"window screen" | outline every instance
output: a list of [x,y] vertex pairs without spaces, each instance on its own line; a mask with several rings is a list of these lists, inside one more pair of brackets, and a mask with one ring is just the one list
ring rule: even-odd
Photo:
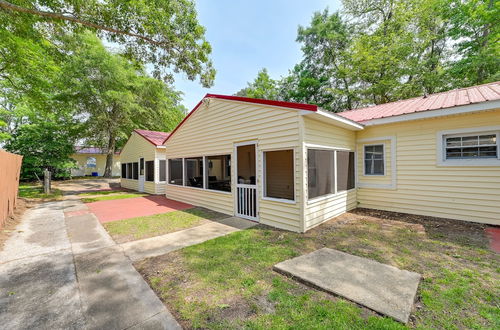
[[126,178],[126,164],[121,164],[121,176],[122,178]]
[[146,161],[145,164],[146,176],[145,180],[148,181],[154,181],[154,161]]
[[182,159],[177,158],[179,159],[169,159],[169,179],[168,179],[170,184],[181,185],[183,185],[183,172]]
[[335,151],[326,150],[308,149],[308,198],[311,199],[317,197],[334,193],[335,185],[334,167],[335,165]]
[[127,163],[127,177],[128,179],[132,179],[133,178],[132,167],[132,163]]
[[384,147],[381,143],[381,145],[368,145],[364,146],[364,160],[365,164],[364,175],[384,175]]
[[166,160],[160,160],[159,163],[159,180],[162,182],[166,181]]
[[219,156],[207,156],[207,177],[206,181],[208,186],[206,188],[213,190],[225,191],[230,192],[231,190],[231,155],[221,155]]
[[354,163],[355,161],[354,152],[342,151],[337,151],[337,192],[349,190],[355,188],[355,167]]
[[138,169],[139,165],[138,167],[138,162],[134,162],[136,163],[133,163],[133,178],[134,180],[138,180],[138,173],[139,175]]
[[188,158],[184,159],[185,163],[186,179],[185,185],[188,186],[203,188],[203,157],[197,157],[195,158]]
[[497,138],[496,134],[487,134],[483,135],[477,135],[446,137],[446,159],[459,159],[482,158],[498,158],[498,153]]
[[293,150],[282,150],[280,151],[269,151],[264,153],[265,169],[265,196],[275,198],[294,200],[294,185]]

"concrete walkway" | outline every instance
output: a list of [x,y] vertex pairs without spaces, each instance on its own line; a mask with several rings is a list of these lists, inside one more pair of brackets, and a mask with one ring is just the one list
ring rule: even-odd
[[234,217],[173,233],[120,245],[115,243],[96,218],[80,200],[70,199],[62,201],[44,203],[26,212],[21,223],[0,252],[0,328],[10,329],[180,329],[179,325],[134,267],[131,262],[148,257],[159,255],[256,225],[255,223]]

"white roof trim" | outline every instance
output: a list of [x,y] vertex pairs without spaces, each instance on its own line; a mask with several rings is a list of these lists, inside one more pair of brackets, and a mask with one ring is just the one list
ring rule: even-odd
[[388,117],[368,120],[362,122],[365,126],[369,126],[387,124],[400,122],[414,120],[431,118],[459,114],[476,112],[488,110],[499,109],[500,107],[500,100],[496,100],[467,105],[434,110],[430,110]]
[[362,130],[364,127],[364,125],[343,117],[331,112],[326,111],[319,109],[313,113],[313,111],[301,110],[300,115],[318,119],[318,120],[327,122],[334,125],[353,130]]

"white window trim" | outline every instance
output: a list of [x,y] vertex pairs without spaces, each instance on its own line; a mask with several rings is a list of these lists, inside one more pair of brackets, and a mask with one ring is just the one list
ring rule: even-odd
[[[436,133],[436,162],[437,166],[442,167],[476,166],[500,166],[500,126],[484,126],[482,127],[466,128],[462,129],[446,130],[440,131]],[[446,151],[444,139],[452,135],[460,136],[470,134],[478,135],[489,134],[496,134],[497,140],[497,158],[457,159],[446,159]]]
[[[396,147],[396,136],[384,136],[382,137],[362,139],[357,140],[357,145],[360,144],[371,143],[379,141],[390,141],[391,151],[391,184],[386,184],[364,183],[359,181],[359,176],[356,171],[356,186],[359,188],[385,189],[392,190],[397,190],[397,173],[396,156],[397,152]],[[362,158],[364,164],[364,154]],[[384,172],[387,173],[385,170],[384,168]],[[372,176],[366,176],[369,177],[374,177]],[[384,167],[385,169],[385,162]],[[384,156],[385,159],[385,153]],[[364,174],[364,168],[363,171]]]
[[[313,204],[326,199],[335,198],[345,195],[352,191],[354,191],[358,188],[357,175],[357,151],[347,148],[327,146],[323,145],[311,144],[305,143],[305,171],[304,169],[305,176],[304,180],[305,182],[305,188],[304,193],[307,205]],[[308,192],[308,184],[307,186],[308,178],[308,166],[307,153],[308,149],[324,150],[329,151],[335,151],[334,174],[335,183],[334,186],[334,193],[319,196],[309,199]],[[339,192],[337,190],[337,151],[343,151],[354,152],[354,156],[355,162],[354,166],[355,178],[354,182],[355,186],[351,189]]]
[[[165,184],[167,182],[168,176],[168,161],[165,159],[158,159],[158,174],[159,178],[158,179],[160,180],[161,174],[160,170],[161,170],[160,162],[163,160],[165,160],[165,169],[166,173],[165,174],[165,179],[167,179],[163,181],[158,181],[159,184]],[[139,170],[139,162],[138,164],[138,172]]]
[[[362,173],[363,176],[373,177],[382,176],[386,176],[386,143],[381,143],[363,144],[363,160],[362,164],[363,168]],[[382,160],[383,162],[383,173],[381,174],[367,174],[366,171],[366,167],[365,163],[366,157],[366,147],[369,146],[379,146],[381,145],[382,146],[382,150],[383,156]]]
[[[262,168],[262,179],[263,177],[262,192],[261,199],[264,200],[277,202],[291,204],[296,204],[297,199],[296,192],[296,151],[295,147],[286,147],[282,148],[278,148],[261,150]],[[265,152],[282,151],[286,150],[292,150],[292,156],[293,166],[292,164],[293,172],[293,191],[294,195],[293,200],[281,198],[270,197],[266,196],[267,192],[266,189],[266,159],[264,155]]]

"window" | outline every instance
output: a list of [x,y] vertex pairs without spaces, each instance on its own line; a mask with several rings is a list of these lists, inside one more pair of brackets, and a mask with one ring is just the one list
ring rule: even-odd
[[161,182],[165,182],[166,180],[166,160],[160,160],[159,163],[159,179]]
[[144,174],[144,158],[140,158],[139,163],[139,167],[140,175],[143,176]]
[[384,175],[384,144],[378,145],[364,145],[364,175]]
[[169,159],[169,183],[172,184],[179,185],[183,185],[183,170],[182,159],[176,158],[178,159]]
[[184,159],[185,164],[186,178],[185,185],[193,187],[203,188],[203,157],[197,157],[195,158],[188,158]]
[[154,181],[154,161],[146,161],[145,164],[146,176],[145,181]]
[[355,188],[355,157],[354,152],[342,151],[337,151],[337,192],[349,190]]
[[127,179],[131,179],[133,178],[132,171],[132,163],[127,163]]
[[452,136],[445,136],[445,159],[465,159],[488,158],[498,158],[498,146],[497,135],[493,133],[493,134],[474,135]]
[[86,167],[91,168],[95,168],[97,163],[96,158],[94,157],[87,157],[86,162]]
[[264,185],[265,189],[265,197],[268,197],[281,199],[294,200],[294,171],[293,150],[282,150],[280,151],[272,151],[264,152],[265,172],[265,181]]
[[214,190],[230,192],[231,190],[231,155],[221,155],[219,156],[210,156],[206,157],[207,165],[206,178],[207,185],[207,189]]
[[126,178],[127,177],[126,174],[126,164],[122,163],[124,164],[121,164],[121,176],[122,178]]
[[308,149],[308,198],[310,199],[321,196],[335,193],[335,176],[334,172],[335,162],[335,151],[331,150],[326,150]]
[[136,162],[134,163],[133,164],[133,178],[134,180],[138,180],[138,163]]

